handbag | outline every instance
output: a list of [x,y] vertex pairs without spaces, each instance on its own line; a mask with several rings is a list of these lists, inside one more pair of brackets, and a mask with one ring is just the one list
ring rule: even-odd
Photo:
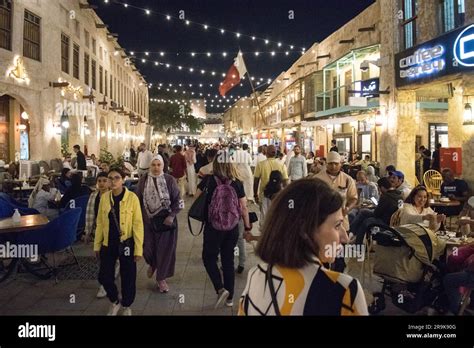
[[[133,236],[129,238],[120,242],[118,247],[119,251],[119,256],[128,256],[126,257],[132,256],[133,258],[134,252],[134,241]],[[113,218],[115,224],[117,229],[120,233],[122,236],[122,232],[120,228],[116,214],[111,201],[111,211]]]
[[[201,194],[197,198],[193,203],[190,208],[188,212],[188,225],[190,233],[194,236],[197,236],[201,234],[204,228],[205,222],[207,218],[206,214],[208,201],[208,190],[206,186]],[[197,234],[193,233],[191,222],[191,218],[202,222],[200,230]]]
[[164,224],[165,219],[170,215],[166,213],[162,214],[159,214],[155,216],[151,219],[151,222],[153,227],[153,231],[156,232],[166,232],[174,230],[177,226],[177,221],[175,217],[171,225],[169,225]]

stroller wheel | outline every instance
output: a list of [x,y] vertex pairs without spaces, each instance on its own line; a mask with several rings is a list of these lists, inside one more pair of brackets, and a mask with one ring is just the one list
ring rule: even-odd
[[374,293],[374,301],[368,308],[368,310],[371,315],[375,315],[379,313],[385,309],[386,308],[385,303],[384,293]]

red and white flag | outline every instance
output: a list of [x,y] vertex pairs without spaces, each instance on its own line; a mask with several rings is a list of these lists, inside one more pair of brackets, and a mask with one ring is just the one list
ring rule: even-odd
[[241,80],[247,72],[247,69],[240,49],[239,52],[227,74],[224,80],[220,85],[219,90],[221,96],[225,96],[226,93],[235,86],[240,83]]

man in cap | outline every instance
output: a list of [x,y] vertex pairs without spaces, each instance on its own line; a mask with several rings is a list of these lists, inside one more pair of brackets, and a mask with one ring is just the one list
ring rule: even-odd
[[[340,193],[343,199],[343,205],[344,227],[346,231],[349,231],[349,226],[348,213],[357,205],[358,199],[356,184],[352,177],[341,171],[342,165],[342,159],[339,153],[332,151],[327,154],[327,163],[326,170],[320,172],[315,177],[327,183],[332,188]],[[340,272],[344,272],[345,266],[344,257],[337,257],[334,264],[334,270]]]
[[411,187],[405,182],[404,177],[404,173],[400,171],[391,171],[389,175],[389,180],[392,185],[393,188],[402,192],[403,201],[404,200],[408,197],[411,191]]
[[357,205],[358,199],[357,189],[355,181],[347,174],[342,171],[342,159],[339,153],[332,151],[327,154],[327,161],[326,170],[319,173],[315,176],[329,184],[332,188],[340,193],[344,200],[343,212],[344,218],[344,226],[348,231],[349,225],[347,214]]

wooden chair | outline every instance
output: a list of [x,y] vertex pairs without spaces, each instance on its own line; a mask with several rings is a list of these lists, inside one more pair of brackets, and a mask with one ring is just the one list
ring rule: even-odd
[[423,176],[424,185],[425,185],[428,191],[429,192],[434,196],[441,196],[441,185],[443,180],[442,177],[441,173],[435,170],[428,170]]
[[390,227],[396,227],[400,226],[400,221],[401,209],[399,209],[391,216],[390,223]]

